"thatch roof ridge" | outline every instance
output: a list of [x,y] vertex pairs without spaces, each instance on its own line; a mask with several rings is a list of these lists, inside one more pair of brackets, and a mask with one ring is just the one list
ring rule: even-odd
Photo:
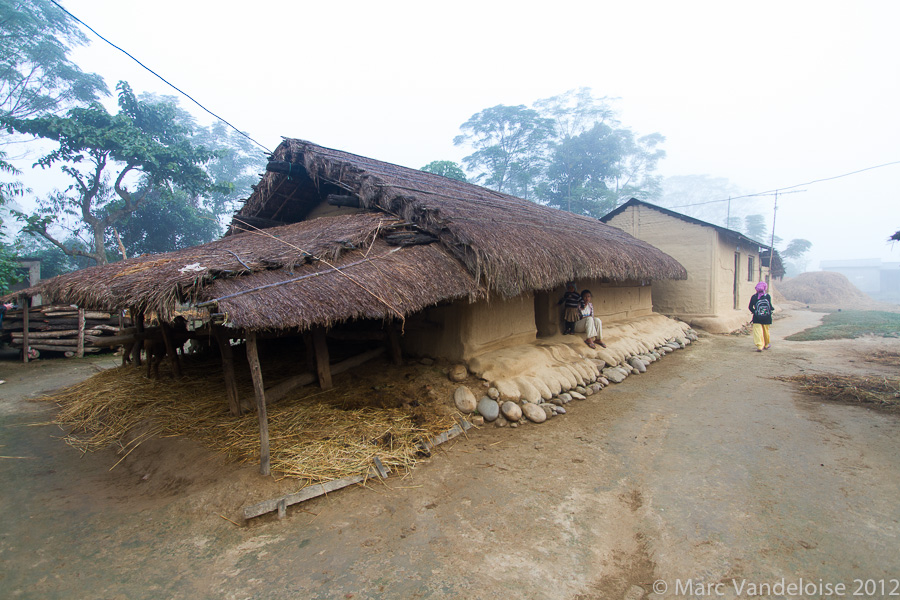
[[396,219],[376,212],[331,217],[232,236],[201,245],[159,254],[150,254],[84,269],[52,278],[16,294],[41,295],[47,300],[113,310],[131,307],[171,315],[177,302],[195,302],[207,299],[203,289],[218,279],[239,278],[260,272],[281,269],[289,273],[297,267],[311,262],[336,261],[344,254],[355,249],[367,249],[379,234],[401,223]]
[[[327,183],[358,196],[362,207],[385,212],[412,223],[436,236],[489,291],[510,297],[535,289],[548,289],[570,279],[601,278],[620,281],[686,277],[686,271],[676,260],[652,246],[598,220],[558,210],[472,184],[294,139],[285,139],[275,152],[273,158],[302,166],[316,185]],[[238,215],[251,216],[289,201],[277,193],[286,175],[269,172]]]

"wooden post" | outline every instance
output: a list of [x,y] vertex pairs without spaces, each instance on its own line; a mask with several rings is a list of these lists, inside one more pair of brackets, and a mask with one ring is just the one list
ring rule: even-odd
[[246,349],[252,377],[260,427],[260,472],[264,475],[270,475],[269,437],[264,385],[258,354],[256,332],[249,331],[246,338]]
[[24,295],[20,297],[20,304],[22,305],[23,327],[23,359],[24,363],[29,363],[29,346],[30,342],[29,327],[30,327],[29,322],[30,318],[29,311],[30,298]]
[[218,344],[222,361],[223,373],[227,400],[230,411],[233,416],[241,416],[241,411],[239,394],[237,388],[234,365],[233,352],[230,341],[231,336],[222,326],[213,326],[213,334]]
[[78,358],[84,358],[85,326],[85,312],[83,308],[78,308],[78,330],[76,350],[75,356]]
[[174,377],[179,380],[182,375],[178,355],[174,343],[174,336],[171,328],[168,323],[160,320],[160,327],[166,350],[166,352],[169,357]]
[[400,366],[403,364],[402,351],[400,343],[400,336],[395,322],[392,321],[387,324],[387,339],[388,347],[392,362],[396,366]]
[[315,327],[312,331],[312,336],[315,352],[316,368],[320,386],[323,390],[332,389],[332,383],[328,352],[325,329],[324,327]]
[[[136,307],[132,307],[130,310],[134,327],[135,326],[137,334],[136,336],[137,340],[132,349],[132,361],[134,366],[137,367],[141,365],[141,351],[143,347],[143,340],[141,334],[143,334],[145,330],[144,323],[144,315],[143,311],[138,311]],[[148,363],[152,358],[148,356]]]

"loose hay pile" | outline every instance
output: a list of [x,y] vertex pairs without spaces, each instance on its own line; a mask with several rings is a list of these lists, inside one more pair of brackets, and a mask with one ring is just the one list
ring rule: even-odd
[[782,281],[777,286],[781,294],[788,300],[797,301],[809,305],[826,305],[847,308],[858,308],[875,304],[874,300],[855,287],[846,276],[835,272],[822,271],[803,273],[793,278]]
[[779,380],[797,383],[803,391],[835,401],[851,403],[862,403],[892,410],[900,410],[900,379],[891,379],[880,376],[802,375],[775,378]]
[[881,350],[864,355],[863,358],[867,361],[889,366],[900,366],[900,352]]
[[[116,446],[123,460],[145,440],[154,436],[165,437],[183,436],[192,438],[238,462],[255,463],[259,460],[259,424],[256,411],[236,418],[228,412],[218,364],[188,366],[185,379],[178,382],[169,379],[147,380],[141,370],[127,367],[104,371],[47,399],[55,402],[62,408],[55,421],[70,433],[64,438],[68,444],[84,452]],[[408,469],[416,463],[419,442],[451,427],[455,422],[453,416],[423,406],[416,408],[395,408],[363,405],[368,390],[360,390],[358,385],[340,386],[324,394],[319,388],[308,387],[268,408],[271,468],[273,472],[317,483],[362,473],[370,467],[375,456],[392,469]],[[253,397],[252,383],[238,379],[241,398]]]

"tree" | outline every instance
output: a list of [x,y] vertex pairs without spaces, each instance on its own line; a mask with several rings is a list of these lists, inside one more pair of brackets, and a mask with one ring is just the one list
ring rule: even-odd
[[744,234],[748,237],[758,242],[765,242],[764,238],[766,237],[767,228],[763,215],[757,214],[750,215],[747,215],[744,220]]
[[84,104],[109,93],[105,84],[99,75],[82,72],[67,56],[71,48],[86,45],[88,41],[77,25],[61,10],[46,0],[0,0],[0,116],[21,119],[49,113],[57,113],[75,104]]
[[543,182],[538,188],[538,198],[549,205],[568,211],[600,218],[625,200],[634,196],[643,199],[655,197],[659,191],[659,178],[650,175],[665,152],[655,147],[665,138],[657,134],[636,139],[630,130],[612,127],[604,123],[596,123],[592,128],[574,137],[567,137],[555,145]]
[[455,145],[469,144],[476,150],[462,160],[468,170],[476,172],[473,181],[498,191],[527,197],[543,167],[544,156],[554,131],[554,121],[523,105],[515,106],[498,105],[478,112],[461,126],[462,134],[453,139]]
[[[66,190],[58,191],[39,203],[37,211],[30,215],[19,214],[27,232],[41,236],[71,256],[85,256],[100,264],[108,263],[105,247],[107,231],[125,217],[139,209],[154,190],[178,187],[190,194],[198,194],[211,186],[210,177],[202,168],[215,154],[191,141],[189,129],[176,122],[174,105],[167,103],[149,103],[139,100],[125,81],[117,85],[119,112],[112,116],[97,102],[85,108],[71,108],[65,116],[48,116],[31,119],[3,118],[2,123],[8,130],[58,142],[58,147],[35,163],[46,169],[56,164],[73,182]],[[72,233],[89,235],[88,250],[66,245],[52,233],[51,226],[60,222],[59,216],[74,217],[75,223]],[[138,182],[136,193],[129,190],[129,182]]]
[[661,194],[660,178],[653,173],[665,153],[660,147],[665,138],[657,133],[640,137],[619,122],[608,98],[594,98],[589,88],[579,88],[560,95],[536,101],[534,107],[498,105],[475,114],[461,128],[464,133],[453,140],[455,144],[470,144],[476,151],[463,160],[468,172],[474,171],[473,181],[494,189],[526,198],[532,197],[552,206],[586,215],[601,216],[629,197],[652,199]]
[[465,173],[461,167],[456,162],[444,160],[442,161],[433,161],[422,167],[420,170],[442,176],[466,182],[467,180]]
[[701,174],[666,177],[662,182],[662,193],[658,201],[661,206],[667,207],[686,215],[712,223],[722,225],[734,231],[741,231],[748,205],[748,199],[729,203],[729,197],[743,196],[743,190],[725,178]]
[[810,250],[812,243],[807,240],[798,238],[790,241],[785,249],[780,253],[783,257],[791,259],[800,259],[804,254]]
[[252,192],[252,186],[259,181],[260,173],[264,173],[268,157],[245,136],[238,133],[220,121],[216,122],[208,128],[199,128],[194,135],[195,142],[213,150],[215,155],[206,165],[206,170],[213,184],[207,191],[203,205],[194,208],[211,211],[223,228],[227,224],[241,199],[247,198]]
[[[169,251],[206,243],[216,238],[221,232],[217,216],[209,206],[198,197],[190,197],[184,190],[176,189],[157,188],[148,194],[145,200],[138,209],[124,217],[116,228],[128,257],[149,253],[156,253]],[[111,246],[118,243],[107,235],[107,245]]]

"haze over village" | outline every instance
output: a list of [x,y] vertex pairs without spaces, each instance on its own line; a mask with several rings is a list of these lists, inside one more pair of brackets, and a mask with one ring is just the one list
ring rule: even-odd
[[[893,2],[831,2],[763,3],[747,8],[714,2],[670,3],[579,3],[553,13],[500,4],[457,4],[452,11],[413,3],[394,3],[387,9],[360,2],[278,6],[277,15],[242,4],[160,2],[152,8],[111,2],[74,0],[65,4],[76,16],[213,111],[272,150],[284,135],[414,168],[445,159],[462,164],[474,147],[453,142],[462,124],[481,110],[499,105],[532,107],[534,102],[588,87],[596,99],[606,99],[620,125],[639,136],[657,133],[665,139],[656,146],[665,153],[652,174],[661,178],[662,189],[644,198],[725,227],[729,198],[793,187],[779,199],[775,235],[782,240],[803,239],[812,242],[799,267],[817,271],[822,260],[859,259],[898,260],[899,249],[886,242],[897,227],[898,164],[820,183],[794,186],[900,160],[897,154],[900,44],[890,28],[900,10]],[[135,91],[173,97],[202,124],[211,124],[211,117],[117,50],[87,31],[89,45],[75,49],[71,57],[84,71],[100,74],[111,90],[119,80],[127,81]],[[31,165],[40,154],[33,150],[16,162],[35,195],[17,200],[24,208],[67,182]],[[773,220],[774,196],[765,194],[731,202],[732,226],[748,215],[762,215],[767,244]],[[103,100],[114,111],[115,93]]]

